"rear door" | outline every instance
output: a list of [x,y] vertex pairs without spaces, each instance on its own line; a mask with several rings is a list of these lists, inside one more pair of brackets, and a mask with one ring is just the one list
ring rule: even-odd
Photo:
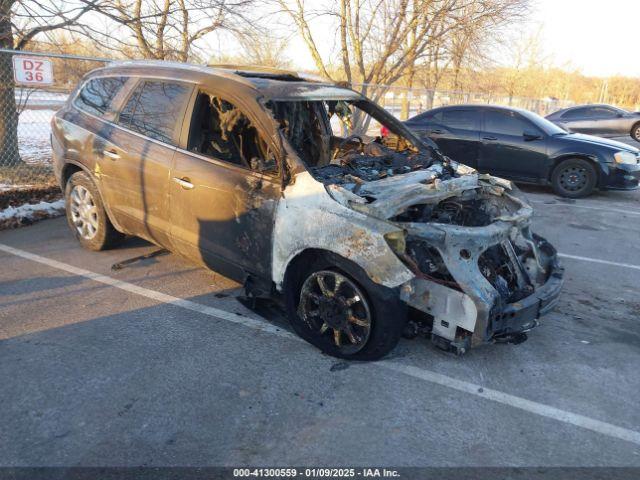
[[182,254],[230,277],[240,279],[247,272],[261,278],[271,279],[272,240],[275,210],[281,191],[281,181],[279,176],[277,146],[273,142],[278,132],[263,133],[273,124],[264,121],[265,114],[254,100],[243,103],[226,100],[225,96],[213,91],[201,90],[194,97],[190,124],[183,133],[183,148],[177,151],[171,176],[171,231],[174,248]]
[[433,112],[421,115],[414,120],[407,122],[407,126],[422,136],[426,136],[435,142],[444,154],[456,161],[474,168],[477,167],[480,150],[480,136],[479,132],[480,122],[480,115],[477,109],[471,108],[444,108]]
[[533,181],[544,176],[547,168],[546,135],[532,123],[515,111],[499,109],[492,109],[486,108],[483,113],[482,142],[481,152],[478,169],[482,172],[517,180]]
[[109,143],[102,151],[102,165],[106,195],[119,224],[127,231],[162,245],[168,245],[169,223],[169,175],[186,108],[193,89],[193,84],[164,80],[140,79],[122,103],[122,107],[109,136]]

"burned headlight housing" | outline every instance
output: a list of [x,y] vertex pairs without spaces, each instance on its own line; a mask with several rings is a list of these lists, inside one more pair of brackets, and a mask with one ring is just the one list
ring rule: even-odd
[[418,277],[436,282],[456,289],[460,289],[457,283],[449,272],[439,251],[425,240],[407,235],[405,231],[401,230],[385,234],[384,237],[390,247],[407,267]]

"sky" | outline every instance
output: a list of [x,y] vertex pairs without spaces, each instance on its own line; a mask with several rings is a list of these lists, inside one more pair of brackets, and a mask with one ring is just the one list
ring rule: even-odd
[[604,76],[622,75],[640,77],[640,0],[538,0],[534,6],[534,18],[532,22],[541,24],[541,39],[544,51],[552,56],[556,63],[561,64],[568,62],[582,71],[585,75]]
[[[517,36],[523,28],[528,31],[538,32],[543,53],[554,64],[580,70],[584,75],[606,77],[617,75],[640,77],[640,0],[533,0],[532,9],[532,17],[526,26],[520,26],[512,33]],[[314,69],[314,65],[303,42],[295,38],[287,50],[287,55],[297,67],[305,69]],[[331,30],[324,27],[316,30],[321,41],[319,45],[323,54],[329,54],[335,46],[336,37],[326,32]],[[506,58],[509,52],[501,52]]]

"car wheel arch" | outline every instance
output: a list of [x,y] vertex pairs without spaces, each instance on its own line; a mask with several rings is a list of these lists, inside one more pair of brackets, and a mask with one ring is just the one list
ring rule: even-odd
[[568,153],[570,154],[564,154],[553,158],[553,163],[547,175],[547,180],[551,182],[552,175],[558,165],[563,161],[572,159],[583,160],[588,162],[594,166],[597,176],[598,176],[596,186],[600,187],[603,173],[600,163],[591,156],[584,154]]
[[347,265],[351,268],[359,272],[359,274],[364,276],[373,283],[383,288],[392,289],[381,284],[375,281],[363,266],[352,260],[334,251],[320,248],[307,248],[294,255],[286,265],[285,271],[282,283],[282,289],[283,293],[287,289],[300,273],[305,272],[305,267],[314,263],[318,260],[323,259],[333,264],[336,269],[344,273],[344,269],[341,269],[340,264]]
[[291,282],[304,268],[305,265],[309,265],[319,258],[324,257],[326,258],[331,256],[338,257],[343,260],[351,263],[364,271],[363,269],[352,261],[332,251],[318,248],[306,248],[292,257],[286,265],[282,286],[283,291],[287,289]]
[[79,171],[84,171],[89,174],[90,174],[87,168],[82,165],[76,163],[71,161],[66,161],[61,171],[60,183],[61,189],[62,187],[63,191],[67,183],[73,174]]
[[87,173],[86,174],[91,178],[103,199],[103,206],[109,220],[116,230],[120,232],[127,233],[121,227],[115,219],[108,204],[104,201],[104,197],[99,182],[95,182],[95,177],[92,171],[85,165],[68,159],[63,166],[61,172],[60,183],[63,193],[71,176],[80,171]]

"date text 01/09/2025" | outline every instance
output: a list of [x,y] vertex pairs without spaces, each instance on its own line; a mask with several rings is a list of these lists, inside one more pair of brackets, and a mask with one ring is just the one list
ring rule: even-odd
[[242,468],[233,470],[233,476],[237,478],[246,477],[279,478],[354,478],[358,477],[369,478],[396,478],[400,476],[397,470],[382,468],[363,468],[359,469],[349,468],[307,468],[303,469],[289,468]]

